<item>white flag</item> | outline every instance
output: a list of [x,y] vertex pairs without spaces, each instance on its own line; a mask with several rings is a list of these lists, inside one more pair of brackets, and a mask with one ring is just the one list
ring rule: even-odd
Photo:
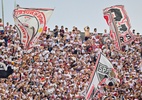
[[104,80],[107,75],[108,78],[117,77],[116,71],[114,69],[112,65],[108,59],[101,53],[99,54],[101,55],[99,55],[94,69],[90,79],[90,83],[88,87],[88,90],[86,92],[86,98],[85,96],[86,100],[92,100],[90,99],[94,98],[95,94],[99,88],[100,87],[98,87],[101,82],[102,84],[103,78]]
[[15,9],[14,8],[14,13],[13,15],[17,31],[18,31],[21,41],[24,45],[25,48],[28,49],[32,48],[35,44],[37,41],[37,40],[43,31],[46,26],[46,24],[52,14],[52,13],[54,10],[55,9],[50,9],[34,8],[25,8],[19,7]]

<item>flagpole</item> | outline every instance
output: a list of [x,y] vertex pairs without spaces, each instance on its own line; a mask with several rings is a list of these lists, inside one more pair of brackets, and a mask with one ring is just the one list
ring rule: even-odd
[[4,11],[3,0],[1,0],[2,12],[2,16],[3,26],[4,28]]
[[17,7],[16,0],[14,0],[14,8],[16,8]]

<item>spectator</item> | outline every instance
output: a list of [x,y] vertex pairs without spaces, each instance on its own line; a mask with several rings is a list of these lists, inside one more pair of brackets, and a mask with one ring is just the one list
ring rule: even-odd
[[90,37],[90,30],[89,26],[87,26],[84,28],[85,34],[85,41],[87,41]]
[[59,30],[57,25],[56,24],[54,31],[53,29],[54,37],[55,37],[59,36],[58,35]]
[[63,39],[65,31],[64,30],[64,26],[61,26],[60,33],[60,35]]
[[[72,100],[85,99],[83,92],[87,90],[89,82],[90,77],[93,70],[99,53],[103,52],[106,56],[112,63],[114,67],[118,73],[118,80],[120,80],[120,84],[108,84],[104,85],[105,91],[105,95],[98,95],[99,99],[116,99],[120,100],[124,99],[133,100],[133,99],[137,100],[141,100],[141,96],[142,90],[141,86],[142,84],[141,47],[140,43],[135,43],[135,39],[132,44],[126,45],[123,51],[116,51],[112,41],[107,34],[106,36],[103,35],[99,35],[95,32],[95,38],[91,37],[89,30],[85,37],[90,37],[86,41],[82,41],[79,37],[77,31],[77,27],[74,27],[71,33],[66,27],[63,37],[58,34],[59,30],[57,25],[56,25],[52,35],[50,28],[49,27],[46,34],[41,35],[41,37],[37,40],[37,44],[32,49],[30,53],[26,53],[23,48],[23,45],[20,43],[17,31],[13,28],[10,34],[2,34],[0,38],[1,45],[0,48],[0,61],[6,63],[13,66],[14,72],[8,78],[4,79],[0,79],[0,97],[2,100],[7,99],[17,99],[21,100],[36,99],[42,100],[46,99],[57,100],[59,99],[64,100]],[[5,36],[10,41],[5,45],[6,41],[4,40]],[[48,34],[50,36],[47,38]]]
[[4,25],[1,18],[0,19],[0,33],[3,34],[4,34]]
[[94,32],[93,33],[94,35],[98,35],[97,28],[94,28]]

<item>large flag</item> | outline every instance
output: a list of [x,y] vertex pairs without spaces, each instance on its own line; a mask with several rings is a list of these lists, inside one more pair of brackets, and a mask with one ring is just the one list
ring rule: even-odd
[[16,27],[17,30],[20,37],[21,41],[26,49],[28,49],[32,48],[37,41],[37,40],[43,31],[45,27],[47,22],[52,14],[52,13],[54,9],[50,9],[34,8],[23,8],[18,6],[18,7],[14,9],[14,13],[13,15]]
[[134,36],[133,35],[130,29],[131,27],[129,19],[129,17],[128,17],[123,5],[117,5],[109,7],[108,7],[103,10],[104,16],[104,17],[106,21],[109,26],[110,30],[110,35],[115,44],[116,48],[120,50],[123,45],[131,43],[131,40],[132,42]]
[[[86,92],[86,97],[85,95],[86,100],[93,100],[91,99],[95,98],[96,94],[98,91],[99,90],[100,92],[100,88],[101,89],[99,85],[100,85],[105,82],[103,81],[106,80],[106,76],[109,78],[116,78],[117,76],[117,74],[115,70],[109,60],[101,53],[100,54],[97,59],[97,61],[95,65],[95,67],[92,74],[90,79],[90,83]],[[102,92],[103,94],[103,91]]]

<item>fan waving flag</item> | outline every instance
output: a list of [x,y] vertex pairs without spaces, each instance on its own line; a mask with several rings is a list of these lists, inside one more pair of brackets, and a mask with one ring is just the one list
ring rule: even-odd
[[97,93],[100,88],[99,85],[100,87],[101,83],[104,83],[101,81],[104,81],[107,75],[108,78],[117,78],[117,74],[115,70],[109,60],[101,53],[100,54],[98,57],[97,61],[95,65],[95,67],[92,74],[90,79],[90,83],[86,92],[86,100],[93,100],[91,99],[95,98],[96,93]]
[[112,39],[113,40],[115,45],[118,50],[120,50],[122,46],[128,44],[132,42],[134,36],[133,35],[130,29],[131,27],[129,19],[129,17],[128,17],[123,5],[117,5],[113,6],[106,8],[103,10],[104,16],[104,17],[106,21],[109,26],[110,30],[110,35]]
[[37,41],[37,40],[43,31],[46,26],[46,24],[52,14],[52,12],[55,10],[53,9],[31,8],[26,8],[18,7],[14,9],[14,13],[13,15],[15,23],[16,28],[18,33],[21,40],[21,44],[22,42],[23,44],[25,48],[25,49],[29,49],[33,47]]

